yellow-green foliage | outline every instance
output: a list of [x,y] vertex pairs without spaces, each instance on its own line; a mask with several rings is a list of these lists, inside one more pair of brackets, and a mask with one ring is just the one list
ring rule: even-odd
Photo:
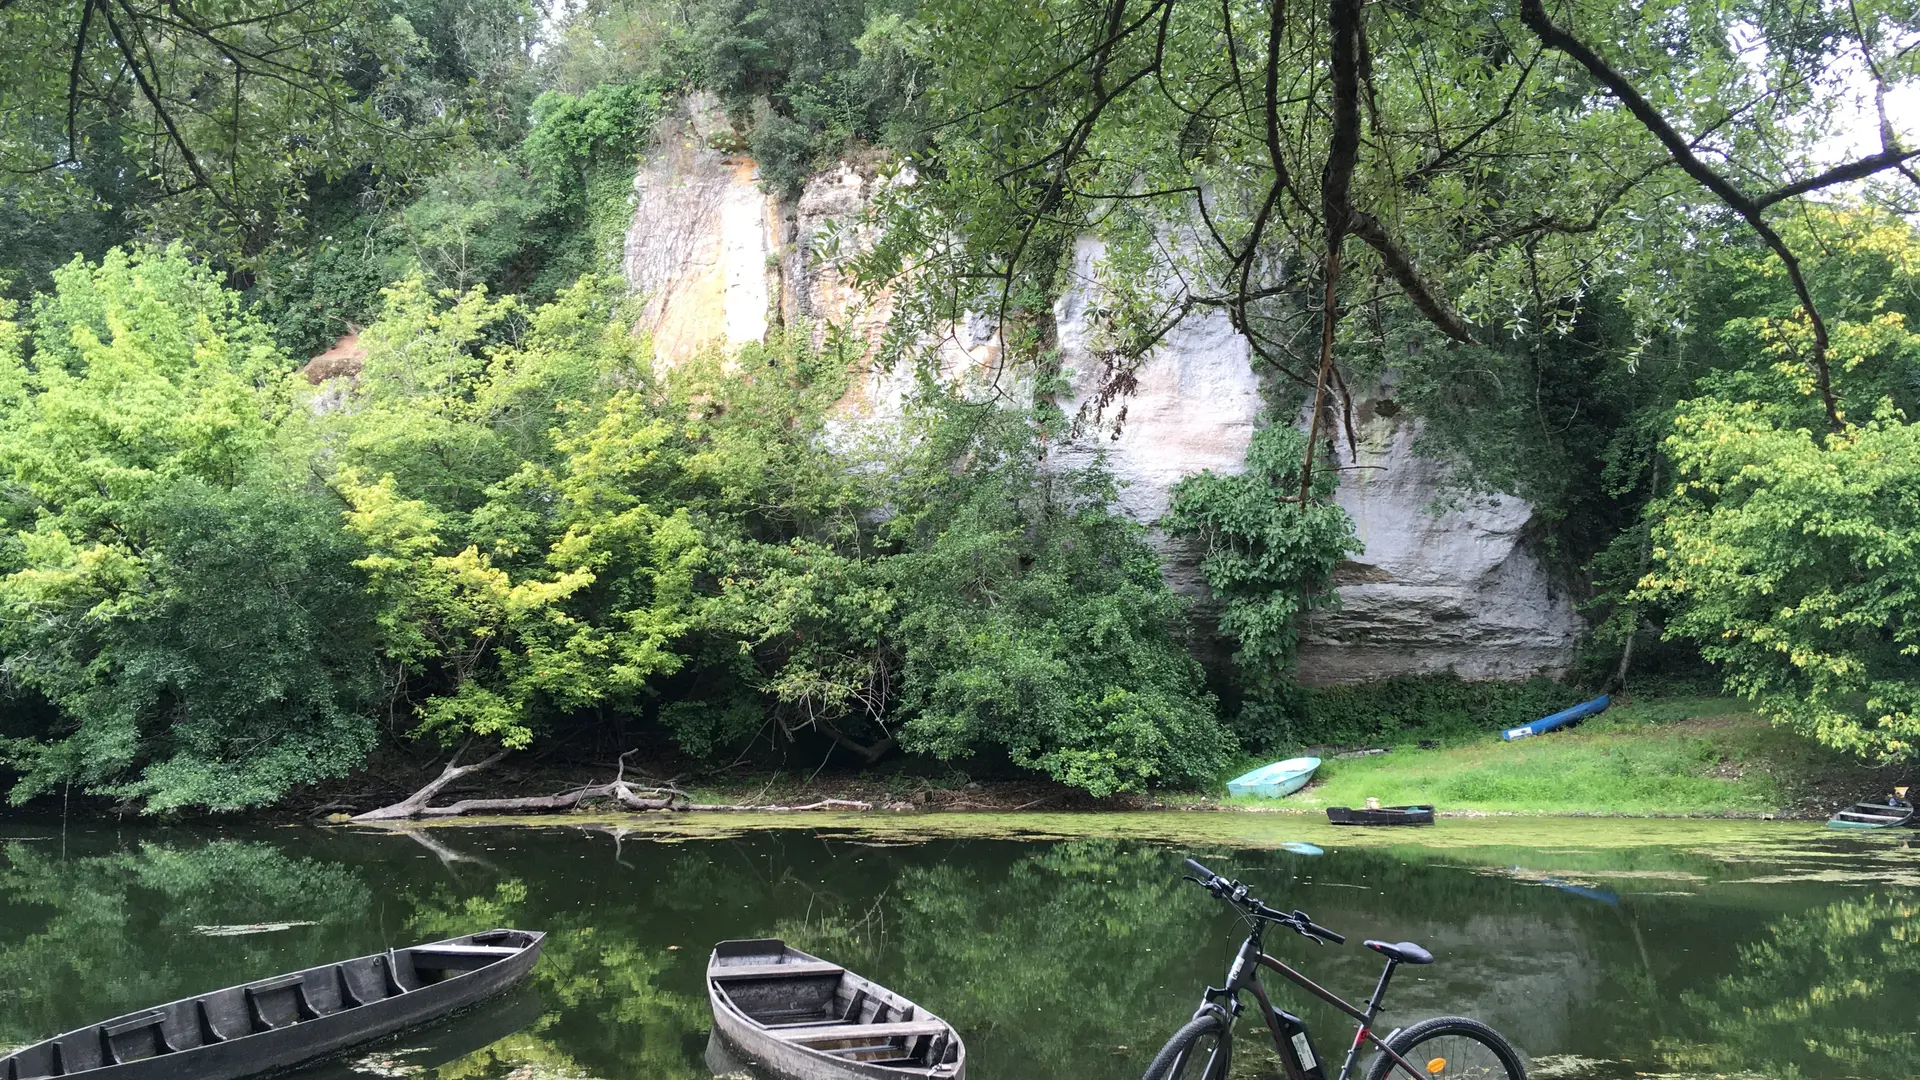
[[[1863,214],[1837,212],[1810,217],[1803,226],[1828,244],[1831,278],[1846,290],[1832,329],[1835,378],[1844,423],[1835,431],[1824,420],[1815,383],[1803,361],[1810,331],[1801,323],[1758,316],[1729,322],[1724,334],[1747,343],[1757,359],[1753,367],[1710,382],[1708,394],[1680,404],[1664,448],[1679,481],[1651,507],[1653,570],[1640,583],[1638,596],[1670,607],[1669,635],[1690,638],[1722,669],[1728,687],[1753,701],[1763,713],[1829,745],[1882,758],[1910,757],[1920,750],[1920,456],[1920,431],[1911,420],[1920,335],[1910,331],[1906,312],[1920,268],[1920,248],[1909,227]],[[1751,271],[1761,277],[1779,272],[1770,261]]]
[[148,810],[256,805],[358,766],[386,728],[402,737],[523,749],[559,724],[661,725],[692,754],[734,754],[760,734],[951,758],[990,752],[1098,794],[1190,779],[1218,770],[1232,746],[1179,635],[1183,615],[1139,529],[1112,510],[1114,483],[1100,467],[1041,469],[1044,440],[1065,422],[1056,410],[980,409],[928,387],[900,424],[859,439],[828,424],[849,380],[845,363],[813,349],[804,326],[740,350],[658,370],[613,287],[588,278],[539,307],[473,290],[434,292],[415,279],[389,287],[352,387],[305,388],[264,330],[211,275],[174,250],[69,266],[26,328],[0,322],[0,467],[10,544],[0,548],[1,653],[24,700],[2,745],[22,799],[64,783],[143,801]]

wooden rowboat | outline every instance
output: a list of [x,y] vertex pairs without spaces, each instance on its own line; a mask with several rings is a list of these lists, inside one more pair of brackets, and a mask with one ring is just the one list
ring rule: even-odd
[[543,933],[499,929],[330,964],[192,997],[91,1025],[21,1049],[0,1061],[0,1080],[84,1076],[91,1080],[230,1080],[290,1068],[435,1019],[497,995],[525,977],[539,957]]
[[1358,808],[1330,807],[1325,811],[1331,825],[1377,826],[1396,825],[1434,825],[1435,815],[1433,806],[1410,805],[1406,806]]
[[1868,829],[1910,826],[1916,824],[1916,812],[1911,803],[1900,797],[1892,797],[1879,800],[1858,802],[1835,813],[1828,822],[1829,827],[1841,829]]
[[707,972],[714,1023],[713,1035],[733,1059],[780,1080],[964,1080],[966,1051],[957,1032],[948,1024],[907,999],[840,967],[771,939],[724,941],[715,946]]

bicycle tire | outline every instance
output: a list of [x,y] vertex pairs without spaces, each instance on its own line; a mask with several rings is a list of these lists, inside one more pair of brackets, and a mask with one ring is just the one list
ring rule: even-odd
[[1527,1080],[1527,1071],[1518,1051],[1494,1029],[1479,1021],[1463,1017],[1444,1016],[1427,1019],[1392,1034],[1385,1042],[1387,1046],[1422,1072],[1416,1077],[1407,1077],[1404,1070],[1397,1071],[1393,1059],[1377,1051],[1366,1075],[1371,1080]]
[[[1209,1009],[1191,1020],[1176,1032],[1159,1051],[1143,1076],[1143,1080],[1227,1080],[1231,1056],[1231,1018],[1219,1011]],[[1196,1070],[1194,1050],[1208,1036],[1214,1039],[1214,1048]]]

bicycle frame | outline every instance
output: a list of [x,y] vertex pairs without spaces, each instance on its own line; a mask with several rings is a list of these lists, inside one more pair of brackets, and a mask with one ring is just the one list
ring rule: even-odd
[[1364,1009],[1348,1002],[1263,950],[1261,924],[1257,923],[1237,954],[1223,988],[1207,987],[1202,1008],[1224,997],[1231,1016],[1238,1017],[1243,1007],[1238,995],[1245,989],[1255,997],[1290,1080],[1301,1080],[1295,1076],[1278,1013],[1258,979],[1258,969],[1265,966],[1359,1022],[1358,1027],[1336,1080],[1349,1080],[1363,1044],[1371,1043],[1415,1080],[1425,1080],[1424,1074],[1392,1049],[1371,1029],[1383,1003],[1388,986],[1399,962],[1390,957]]

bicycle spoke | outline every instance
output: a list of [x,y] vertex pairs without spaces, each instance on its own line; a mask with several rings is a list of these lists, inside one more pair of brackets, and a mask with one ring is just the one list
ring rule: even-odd
[[1507,1075],[1506,1065],[1491,1048],[1470,1037],[1449,1034],[1422,1041],[1403,1057],[1420,1072],[1417,1080],[1503,1080]]

